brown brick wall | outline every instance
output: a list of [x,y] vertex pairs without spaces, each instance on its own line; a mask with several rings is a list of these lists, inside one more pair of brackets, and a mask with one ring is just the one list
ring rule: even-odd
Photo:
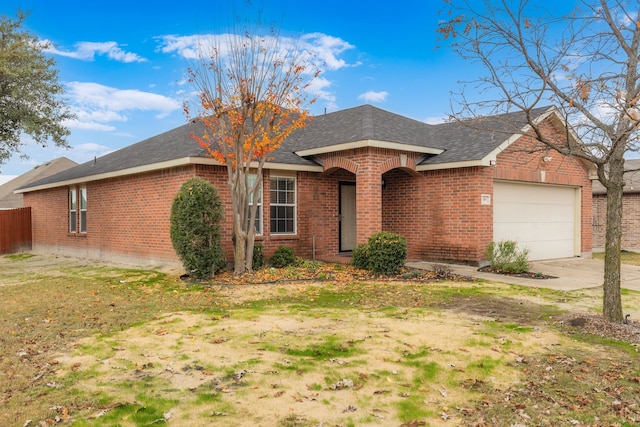
[[467,168],[440,170],[425,172],[425,182],[422,193],[426,195],[423,201],[423,208],[427,214],[427,223],[424,248],[421,254],[423,258],[450,261],[465,261],[475,265],[484,259],[484,249],[492,237],[492,229],[493,207],[489,205],[481,205],[481,194],[492,194],[492,184],[491,169],[484,167],[471,167]]
[[183,167],[87,183],[87,233],[68,233],[68,187],[25,193],[25,203],[32,208],[34,214],[33,223],[34,249],[92,258],[141,262],[156,264],[177,263],[177,259],[170,240],[169,231],[169,217],[173,198],[182,184],[194,174],[193,167]]
[[[173,198],[183,183],[193,176],[200,176],[212,182],[218,190],[224,207],[224,218],[221,224],[222,232],[222,245],[229,261],[233,261],[232,230],[232,211],[230,194],[228,189],[226,171],[223,167],[195,165],[87,183],[87,233],[68,233],[68,187],[25,193],[25,204],[32,207],[33,238],[35,250],[93,258],[142,263],[180,265],[172,245],[169,233],[169,218]],[[338,248],[338,181],[343,180],[354,181],[353,175],[341,170],[329,176],[320,176],[316,173],[299,172],[297,176],[297,235],[270,234],[269,230],[270,216],[269,178],[271,173],[279,173],[265,170],[263,185],[263,206],[264,234],[256,237],[256,242],[264,244],[265,255],[269,258],[280,245],[293,246],[296,255],[309,258],[313,257],[314,237],[318,257],[336,256]]]
[[[622,248],[626,250],[631,250],[636,251],[640,249],[640,193],[624,193],[623,198],[622,229]],[[593,195],[593,247],[600,251],[604,250],[606,233],[606,194]]]

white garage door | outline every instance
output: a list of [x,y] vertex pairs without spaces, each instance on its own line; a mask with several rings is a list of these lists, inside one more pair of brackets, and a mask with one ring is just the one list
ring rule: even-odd
[[513,240],[517,242],[519,248],[529,248],[529,260],[550,259],[572,257],[580,254],[578,232],[579,228],[579,192],[576,188],[559,186],[526,184],[496,181],[494,185],[494,241]]

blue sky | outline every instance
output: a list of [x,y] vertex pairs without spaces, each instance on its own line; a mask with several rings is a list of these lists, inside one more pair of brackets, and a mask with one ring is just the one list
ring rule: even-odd
[[23,173],[48,160],[64,156],[81,163],[184,124],[187,120],[181,106],[189,86],[184,84],[187,65],[182,49],[198,36],[228,32],[235,16],[252,23],[260,11],[264,21],[274,24],[284,36],[304,37],[325,61],[320,79],[314,87],[317,100],[310,110],[315,115],[368,103],[421,121],[438,122],[449,113],[450,92],[458,90],[458,81],[473,77],[474,69],[450,51],[436,48],[440,1],[377,2],[260,0],[240,1],[193,0],[181,3],[145,2],[113,0],[106,2],[31,0],[1,0],[0,14],[15,17],[18,8],[31,13],[23,28],[55,45],[49,53],[56,59],[60,80],[67,87],[66,100],[78,118],[71,123],[70,150],[53,147],[42,148],[26,139],[28,160],[15,156],[0,167],[0,179]]

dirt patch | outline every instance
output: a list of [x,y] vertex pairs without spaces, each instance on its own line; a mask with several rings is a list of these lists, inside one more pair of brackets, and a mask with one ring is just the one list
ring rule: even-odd
[[[505,332],[498,336],[477,337],[477,318],[464,318],[453,312],[430,314],[412,310],[395,315],[357,310],[323,310],[308,310],[301,314],[283,314],[274,309],[258,315],[249,310],[237,310],[228,319],[188,313],[172,313],[156,321],[98,340],[93,338],[80,342],[76,355],[59,355],[56,359],[62,368],[58,373],[61,379],[71,372],[88,373],[81,384],[88,392],[106,394],[123,403],[134,402],[142,390],[137,384],[144,383],[150,394],[162,390],[163,398],[174,401],[170,409],[171,425],[182,426],[200,425],[217,418],[229,425],[286,425],[286,419],[295,416],[298,425],[400,425],[399,407],[417,405],[416,415],[428,416],[435,423],[455,404],[469,403],[465,392],[453,384],[480,378],[493,387],[503,389],[523,380],[518,372],[509,367],[521,354],[539,346],[557,345],[558,337],[553,334]],[[205,405],[198,402],[204,395],[214,401]],[[90,416],[108,416],[108,411],[100,410]]]
[[477,295],[472,297],[460,297],[446,303],[443,307],[449,309],[472,315],[477,315],[486,317],[497,321],[522,323],[528,325],[537,325],[549,321],[550,316],[559,313],[558,310],[548,305],[543,305],[524,299],[517,299],[505,297],[499,297],[488,295]]

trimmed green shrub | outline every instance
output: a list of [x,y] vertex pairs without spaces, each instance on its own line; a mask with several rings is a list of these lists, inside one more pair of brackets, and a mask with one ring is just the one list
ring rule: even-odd
[[183,184],[173,201],[170,219],[170,235],[174,249],[181,260],[187,272],[193,277],[199,279],[211,278],[217,272],[224,267],[225,263],[224,255],[220,245],[220,222],[222,218],[223,210],[217,190],[211,183],[202,178],[191,178]]
[[273,266],[278,268],[290,266],[296,264],[296,260],[293,248],[288,246],[280,246],[275,252],[273,256],[270,261]]
[[359,269],[368,270],[370,269],[369,262],[369,247],[367,243],[356,246],[352,252],[352,265]]
[[352,264],[357,268],[370,270],[378,274],[396,274],[403,268],[407,255],[407,243],[405,238],[399,234],[383,231],[373,235],[368,239],[368,243],[357,246],[353,251],[352,258]]
[[405,237],[395,233],[382,231],[371,236],[368,240],[368,260],[369,268],[374,272],[380,274],[396,274],[403,268],[407,255],[407,242]]
[[486,251],[486,257],[490,263],[490,267],[494,270],[510,273],[524,273],[529,271],[530,267],[528,259],[529,250],[527,249],[518,250],[517,245],[515,241],[504,240],[497,243],[493,242],[490,243]]
[[265,262],[265,258],[262,244],[256,243],[258,244],[254,244],[253,256],[252,261],[252,266],[254,270],[257,269],[264,267]]

